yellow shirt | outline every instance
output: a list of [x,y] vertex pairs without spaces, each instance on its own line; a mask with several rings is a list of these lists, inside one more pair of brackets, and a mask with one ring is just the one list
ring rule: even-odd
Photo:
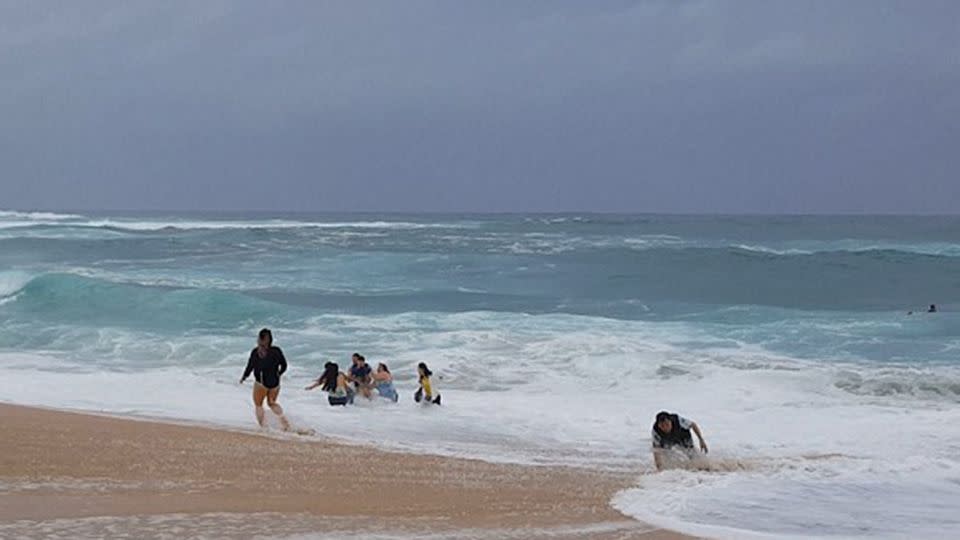
[[429,377],[420,377],[420,383],[423,390],[424,395],[429,399],[432,395],[432,390],[431,383]]

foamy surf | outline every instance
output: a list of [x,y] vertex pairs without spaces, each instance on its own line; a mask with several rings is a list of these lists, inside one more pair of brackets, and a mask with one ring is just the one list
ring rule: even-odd
[[946,478],[933,467],[924,467],[912,459],[903,464],[886,463],[878,468],[878,461],[868,458],[837,458],[812,463],[796,458],[722,472],[669,471],[641,478],[637,487],[619,493],[612,502],[613,506],[624,513],[653,524],[693,535],[717,538],[942,538],[945,531],[956,530],[960,521],[951,510],[960,502],[955,484],[957,471],[954,464],[938,463],[952,471],[953,479]]
[[[950,507],[960,504],[958,409],[960,402],[960,283],[960,259],[949,251],[960,244],[960,223],[940,218],[810,219],[594,216],[235,216],[79,215],[0,212],[0,377],[10,382],[1,399],[10,402],[254,430],[249,387],[236,384],[258,328],[270,325],[291,362],[280,397],[298,428],[328,437],[399,451],[467,457],[489,461],[611,470],[637,478],[637,487],[617,496],[616,508],[658,525],[721,538],[760,536],[903,537],[931,538],[955,525]],[[301,391],[330,359],[345,364],[355,350],[389,364],[397,379],[401,403],[360,401],[355,407],[331,409],[322,394]],[[655,412],[673,410],[700,422],[711,446],[710,470],[652,473],[649,432]],[[428,361],[445,402],[437,409],[413,404],[414,366]],[[933,301],[941,313],[921,313]]]
[[[125,215],[103,216],[31,211],[0,210],[0,237],[71,238],[164,233],[191,233],[225,231],[281,231],[326,234],[344,240],[354,235],[363,238],[417,231],[430,233],[430,238],[420,239],[461,246],[482,243],[494,251],[519,255],[550,255],[597,249],[623,249],[629,251],[684,249],[726,250],[733,253],[752,253],[784,257],[838,254],[882,255],[899,253],[960,258],[960,241],[949,235],[942,239],[918,238],[899,240],[873,237],[803,238],[769,236],[743,241],[744,226],[732,226],[728,234],[688,235],[666,234],[659,226],[644,235],[625,227],[631,220],[608,218],[563,217],[544,219],[527,219],[502,217],[502,223],[488,216],[446,216],[442,219],[426,219],[422,216],[398,216],[394,219],[370,216],[366,219],[343,219],[357,216],[330,215],[318,216],[306,214],[298,218],[277,218],[260,216],[238,219],[224,216],[200,219],[188,216]],[[683,217],[666,218],[686,229],[697,222],[686,223]],[[604,234],[607,228],[621,229],[622,234]]]
[[0,220],[26,220],[38,222],[57,221],[81,219],[84,217],[76,214],[67,214],[50,212],[34,211],[22,211],[0,210]]

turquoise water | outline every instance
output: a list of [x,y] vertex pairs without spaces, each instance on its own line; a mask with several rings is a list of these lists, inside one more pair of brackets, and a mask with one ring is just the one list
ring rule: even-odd
[[[812,359],[841,352],[871,361],[955,362],[950,339],[960,334],[960,320],[950,313],[960,304],[960,219],[941,217],[717,217],[623,216],[292,216],[90,216],[36,221],[30,214],[8,214],[0,222],[0,263],[8,271],[2,297],[19,296],[0,312],[5,324],[41,329],[51,323],[84,323],[175,332],[203,329],[231,331],[245,324],[293,324],[320,311],[355,315],[483,311],[537,314],[568,314],[630,320],[691,322],[731,333],[732,337]],[[917,324],[901,316],[935,301],[945,313]],[[18,347],[27,336],[6,336],[5,346]]]
[[[913,523],[931,534],[958,523],[952,513],[922,504],[924,492],[960,504],[958,405],[960,401],[960,217],[715,217],[582,215],[475,215],[59,214],[0,211],[0,373],[24,382],[5,398],[9,401],[250,426],[246,390],[235,385],[256,330],[270,325],[293,365],[284,394],[292,416],[322,433],[404,449],[512,461],[642,470],[649,467],[649,418],[660,408],[676,409],[704,425],[719,456],[763,461],[765,470],[706,477],[679,472],[680,500],[648,500],[642,484],[618,504],[654,509],[667,526],[783,534],[895,536]],[[405,399],[396,408],[377,403],[334,412],[322,407],[322,396],[295,391],[329,359],[344,361],[355,350],[391,364]],[[412,408],[413,366],[424,359],[439,373],[448,406],[441,412]],[[804,500],[828,492],[835,508],[867,494],[876,502],[855,524]],[[782,503],[750,512],[734,512],[723,502],[765,493]],[[793,464],[804,455],[830,453],[849,457],[814,463],[808,475]],[[941,313],[921,313],[934,302]],[[818,522],[812,532],[795,525]]]

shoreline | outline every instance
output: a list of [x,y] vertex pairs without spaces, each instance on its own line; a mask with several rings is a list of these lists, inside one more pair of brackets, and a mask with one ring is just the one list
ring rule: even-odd
[[0,536],[32,536],[27,531],[48,531],[39,537],[59,535],[87,536],[132,534],[142,537],[162,536],[171,527],[188,536],[246,537],[260,535],[322,537],[355,534],[413,538],[428,531],[447,537],[534,537],[680,539],[691,537],[649,526],[621,514],[609,506],[614,493],[631,486],[632,479],[612,473],[558,467],[493,464],[475,460],[394,452],[324,440],[263,436],[257,433],[148,419],[0,404],[0,423],[6,436],[0,439]]

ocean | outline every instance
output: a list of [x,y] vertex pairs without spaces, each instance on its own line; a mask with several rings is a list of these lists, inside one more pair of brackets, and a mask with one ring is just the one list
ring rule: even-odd
[[[721,538],[946,538],[960,529],[960,294],[960,217],[876,217],[587,215],[81,214],[3,211],[0,215],[0,376],[6,383],[0,401],[254,429],[249,387],[237,384],[260,327],[270,327],[290,362],[280,399],[295,423],[325,436],[400,451],[469,457],[498,462],[614,469],[636,478],[635,487],[616,495],[613,506],[654,525]],[[389,365],[396,376],[401,403],[374,402],[330,409],[321,393],[302,390],[331,359],[346,367],[353,351]],[[661,408],[698,421],[723,472],[651,471],[649,427]],[[426,408],[413,404],[414,366],[423,360],[433,369],[445,405]]]

